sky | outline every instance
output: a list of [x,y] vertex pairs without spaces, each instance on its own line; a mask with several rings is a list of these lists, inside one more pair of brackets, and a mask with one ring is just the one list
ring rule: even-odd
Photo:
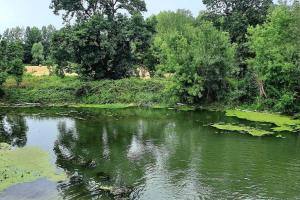
[[[2,32],[7,28],[18,26],[24,27],[29,26],[33,26],[42,27],[40,26],[51,24],[57,27],[62,27],[62,21],[61,16],[55,16],[49,8],[51,0],[0,0],[0,32]],[[160,11],[167,10],[187,9],[191,10],[194,15],[198,14],[200,10],[204,10],[205,6],[203,5],[201,0],[145,0],[147,7],[148,11],[144,16],[150,16],[150,15],[159,13]]]

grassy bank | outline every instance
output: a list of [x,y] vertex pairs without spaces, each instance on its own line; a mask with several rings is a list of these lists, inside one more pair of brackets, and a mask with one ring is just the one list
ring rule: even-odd
[[116,80],[107,80],[84,82],[75,77],[67,77],[63,79],[53,76],[45,76],[39,77],[26,75],[20,87],[17,87],[15,82],[13,79],[9,79],[4,86],[5,96],[1,99],[1,103],[10,104],[35,103],[46,104],[79,104],[83,106],[93,104],[111,104],[126,105],[130,104],[139,105],[172,105],[177,100],[170,96],[166,89],[169,81],[164,79],[159,79],[143,80],[135,78]]

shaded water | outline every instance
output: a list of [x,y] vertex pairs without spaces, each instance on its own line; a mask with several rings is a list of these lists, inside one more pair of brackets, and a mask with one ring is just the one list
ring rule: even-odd
[[[66,172],[69,178],[66,182],[54,183],[42,178],[34,182],[14,186],[0,193],[0,199],[38,199],[120,199],[124,198],[152,200],[169,199],[300,199],[300,139],[299,134],[284,134],[285,139],[270,137],[257,138],[242,134],[231,132],[221,132],[209,126],[213,122],[227,122],[248,124],[248,122],[226,117],[220,112],[197,111],[189,112],[166,110],[136,109],[112,110],[78,109],[29,109],[0,109],[0,142],[5,142],[17,147],[32,146],[38,146],[51,154],[51,161],[58,169]],[[252,126],[269,129],[272,125],[251,123]],[[102,189],[114,187],[113,193]]]

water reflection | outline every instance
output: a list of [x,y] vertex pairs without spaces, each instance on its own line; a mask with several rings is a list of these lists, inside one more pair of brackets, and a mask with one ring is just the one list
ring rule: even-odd
[[27,141],[27,136],[26,134],[28,129],[25,118],[23,116],[19,115],[0,115],[0,142],[8,143],[9,144],[13,146],[19,147],[23,147],[26,145]]
[[62,190],[65,196],[70,196],[70,194],[78,194],[78,188],[83,188],[80,195],[88,196],[92,194],[92,198],[111,197],[111,193],[100,192],[103,187],[125,188],[131,191],[127,194],[133,199],[153,199],[180,198],[183,192],[188,193],[191,198],[196,198],[202,195],[210,193],[210,187],[199,180],[198,168],[200,161],[199,157],[201,152],[201,147],[196,142],[194,133],[197,132],[203,123],[207,123],[211,119],[198,121],[197,119],[188,121],[183,125],[178,126],[178,122],[186,120],[187,116],[181,115],[175,116],[165,115],[155,116],[155,111],[151,117],[151,110],[150,113],[143,113],[148,117],[131,117],[121,120],[118,118],[109,118],[98,120],[75,120],[75,126],[67,129],[64,123],[59,124],[58,129],[60,133],[54,149],[57,156],[57,165],[66,170],[71,177],[71,182],[63,186]]
[[[43,126],[48,129],[47,135],[52,134],[56,137],[51,137],[50,145],[43,145],[49,147],[49,152],[56,154],[54,158],[56,165],[64,170],[70,178],[67,182],[58,185],[58,190],[63,199],[110,199],[127,197],[131,199],[227,199],[299,199],[300,181],[300,162],[299,155],[300,149],[299,136],[290,134],[284,139],[270,137],[256,138],[245,135],[220,133],[208,125],[219,121],[239,123],[238,119],[226,118],[222,113],[214,112],[184,112],[152,110],[129,109],[131,110],[101,111],[75,110],[71,116],[64,110],[63,117],[34,117],[26,117],[23,124],[29,126],[29,129],[13,128],[19,130],[28,131],[28,144],[33,145],[41,143],[41,140],[34,140],[39,131],[34,132],[33,127]],[[1,118],[3,130],[10,133],[5,124],[21,124],[16,115],[8,116]]]

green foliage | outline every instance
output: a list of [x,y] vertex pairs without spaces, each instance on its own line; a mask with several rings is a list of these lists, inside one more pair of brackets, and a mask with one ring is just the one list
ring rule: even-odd
[[13,27],[15,28],[6,29],[1,37],[7,41],[11,42],[15,42],[18,41],[24,43],[24,36],[25,32],[24,28],[18,27]]
[[247,30],[248,26],[255,26],[264,23],[268,11],[272,4],[272,0],[209,0],[203,0],[203,3],[208,7],[208,12],[204,14],[203,18],[210,20],[216,25],[220,30],[229,32],[232,42],[237,43],[237,55],[238,63],[240,67],[240,75],[244,76],[247,71],[245,60],[252,56],[246,44],[247,40],[246,38]]
[[32,57],[31,51],[34,44],[37,43],[41,42],[42,38],[42,35],[40,30],[36,27],[27,27],[25,32],[24,47],[24,60],[23,58],[24,63],[31,63],[33,58]]
[[43,26],[41,30],[42,38],[41,42],[44,48],[44,58],[47,60],[51,58],[49,58],[50,54],[50,51],[51,43],[53,35],[56,31],[56,29],[53,25],[49,25],[47,26]]
[[257,75],[258,79],[259,80],[264,83],[264,87],[266,94],[265,98],[270,101],[269,102],[268,106],[271,107],[275,106],[275,110],[288,112],[298,110],[297,105],[299,105],[300,99],[299,95],[300,89],[300,61],[300,7],[296,2],[293,6],[281,5],[276,7],[270,14],[266,23],[260,26],[249,28],[249,43],[251,50],[256,54],[255,58],[249,60],[249,64],[253,69]]
[[[76,63],[78,67],[77,71],[83,79],[97,80],[106,78],[111,79],[118,79],[127,77],[132,74],[134,65],[144,65],[145,58],[148,54],[148,49],[150,45],[152,34],[154,30],[151,22],[147,23],[140,13],[145,10],[145,5],[144,1],[138,0],[133,1],[129,0],[124,1],[118,0],[113,3],[109,0],[101,1],[76,1],[72,2],[63,0],[53,0],[51,5],[55,12],[62,10],[66,11],[65,19],[76,15],[77,23],[73,26],[62,29],[59,33],[54,36],[53,53],[53,60],[57,63],[58,71],[61,75],[70,65],[70,63]],[[130,16],[123,14],[121,10],[129,12]],[[63,48],[56,45],[58,41],[63,44]],[[61,56],[63,54],[68,56]]]
[[182,100],[188,103],[196,103],[201,100],[205,100],[209,101],[222,99],[228,89],[228,82],[227,80],[233,72],[235,65],[234,60],[235,48],[230,43],[228,35],[215,29],[212,24],[208,22],[205,22],[198,26],[187,24],[184,28],[168,32],[168,35],[161,36],[156,39],[156,45],[160,48],[161,54],[161,63],[157,68],[164,73],[174,73],[173,78],[174,84],[170,89],[182,98]]
[[44,48],[41,42],[37,43],[35,43],[32,47],[31,53],[32,55],[32,63],[38,65],[42,64],[44,61]]
[[64,20],[67,20],[72,18],[75,16],[79,21],[88,19],[94,15],[101,14],[111,19],[115,17],[118,13],[126,11],[131,15],[146,11],[146,5],[144,0],[113,0],[115,1],[109,0],[70,0],[52,0],[50,6],[53,10],[56,15],[61,11],[65,11]]
[[159,37],[163,37],[167,35],[171,32],[177,31],[181,33],[183,33],[185,30],[186,25],[193,25],[194,23],[194,19],[191,12],[187,10],[180,9],[175,12],[169,11],[164,11],[155,16],[157,21],[156,29],[158,38]]
[[36,77],[26,75],[21,87],[15,87],[15,84],[10,81],[12,80],[7,81],[4,88],[7,94],[3,100],[1,101],[9,103],[31,103],[54,104],[125,104],[146,105],[164,104],[171,105],[175,104],[177,102],[172,102],[173,98],[167,93],[165,91],[170,81],[159,79],[143,80],[134,78],[118,80],[82,81],[76,77],[66,77],[63,79],[54,76],[46,77]]
[[22,80],[22,79],[24,68],[22,60],[23,56],[23,49],[22,45],[20,41],[15,41],[3,39],[0,36],[0,86],[4,83],[8,75],[11,75],[15,77],[18,85]]

